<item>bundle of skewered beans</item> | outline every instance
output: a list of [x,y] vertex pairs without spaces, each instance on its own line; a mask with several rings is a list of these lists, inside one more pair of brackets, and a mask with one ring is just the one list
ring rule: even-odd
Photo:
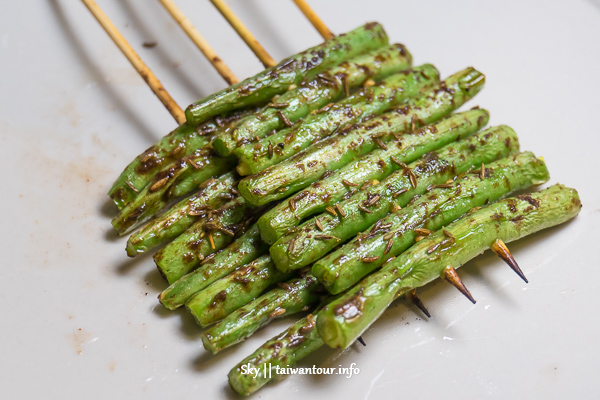
[[[401,44],[390,45],[381,24],[369,23],[343,35],[333,36],[303,1],[295,0],[327,40],[319,45],[275,63],[221,0],[211,0],[268,68],[240,83],[170,0],[160,0],[232,86],[190,105],[183,114],[152,75],[145,75],[180,126],[129,164],[108,193],[120,211],[112,223],[120,236],[142,226],[128,239],[127,254],[132,257],[167,243],[153,258],[169,285],[158,298],[169,310],[185,305],[202,327],[208,327],[201,336],[206,349],[214,353],[240,342],[276,318],[307,311],[311,313],[268,342],[230,371],[229,382],[239,394],[249,394],[276,377],[272,372],[292,365],[324,344],[343,349],[362,339],[361,335],[397,297],[405,295],[429,317],[429,313],[416,294],[416,289],[441,276],[474,301],[455,269],[489,248],[527,282],[505,243],[573,218],[582,207],[576,191],[557,184],[540,192],[508,197],[513,193],[550,180],[544,161],[529,152],[520,152],[517,134],[507,126],[486,127],[490,113],[477,107],[461,113],[454,112],[482,89],[486,78],[474,68],[467,68],[441,81],[434,65],[413,66],[410,52]],[[128,52],[114,29],[91,0],[83,0],[123,50]],[[146,68],[131,49],[128,56],[136,68]],[[249,364],[258,370],[258,376],[243,373]]]

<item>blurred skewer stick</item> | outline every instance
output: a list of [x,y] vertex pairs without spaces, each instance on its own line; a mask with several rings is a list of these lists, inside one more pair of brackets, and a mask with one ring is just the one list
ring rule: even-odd
[[305,0],[293,0],[296,5],[311,23],[314,27],[325,40],[329,39],[335,36],[327,27]]
[[223,0],[211,0],[212,3],[229,23],[238,34],[250,48],[266,68],[272,67],[277,64],[271,56],[265,50],[251,33]]
[[200,33],[195,28],[191,22],[183,13],[172,0],[159,0],[165,8],[209,61],[230,86],[239,81],[233,73],[216,53],[213,49]]
[[[169,94],[158,79],[122,35],[94,0],[81,0],[140,75],[178,123],[182,124],[186,121],[184,112]],[[159,0],[164,7],[182,28],[229,85],[239,82],[237,78],[190,22],[172,0]],[[210,0],[213,4],[255,54],[263,64],[267,68],[277,64],[223,0]],[[334,36],[316,14],[304,0],[293,0],[296,4],[317,30],[325,40]]]
[[158,79],[152,72],[118,30],[103,11],[99,7],[94,0],[81,0],[129,61],[177,122],[182,125],[186,120],[184,112],[169,94]]

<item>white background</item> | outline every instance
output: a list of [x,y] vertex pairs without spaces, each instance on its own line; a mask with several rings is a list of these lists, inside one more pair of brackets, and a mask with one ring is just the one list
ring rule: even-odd
[[[168,312],[157,304],[156,296],[165,286],[148,256],[129,261],[124,252],[125,241],[111,233],[110,218],[116,213],[104,194],[126,163],[174,127],[173,120],[79,1],[3,0],[0,5],[0,139],[2,178],[2,262],[0,268],[0,397],[4,399],[95,399],[236,398],[225,381],[228,370],[262,343],[293,322],[293,318],[274,324],[243,344],[213,357],[202,349],[198,329],[185,312]],[[478,104],[491,110],[491,124],[508,124],[518,132],[523,149],[545,157],[554,183],[560,182],[579,190],[584,208],[575,221],[533,236],[510,247],[530,281],[528,285],[487,252],[459,271],[478,302],[474,307],[447,283],[437,281],[420,292],[433,317],[429,322],[401,300],[364,335],[368,347],[356,345],[343,353],[325,348],[302,362],[302,366],[338,367],[357,363],[361,373],[353,378],[297,376],[263,389],[254,398],[268,399],[321,397],[351,399],[392,397],[461,399],[552,398],[598,398],[600,362],[598,305],[600,200],[598,182],[600,62],[600,2],[596,0],[546,1],[310,1],[331,30],[339,34],[373,19],[383,23],[392,41],[405,43],[417,64],[433,62],[445,77],[471,64],[487,75],[487,87],[468,107]],[[182,106],[224,87],[223,82],[156,0],[103,0],[98,2]],[[276,60],[321,42],[319,36],[289,0],[229,0],[231,6]],[[176,0],[181,8],[239,77],[251,76],[262,67],[207,0]],[[153,50],[141,47],[144,41],[159,42]]]

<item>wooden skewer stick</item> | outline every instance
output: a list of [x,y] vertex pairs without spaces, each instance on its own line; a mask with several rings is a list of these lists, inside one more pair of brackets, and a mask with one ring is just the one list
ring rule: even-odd
[[103,11],[99,7],[94,0],[81,0],[118,47],[140,75],[178,123],[182,125],[186,120],[184,112],[169,94],[156,77],[118,30]]
[[296,5],[311,23],[319,33],[325,40],[329,39],[335,36],[326,26],[322,20],[318,16],[305,0],[293,0]]
[[213,4],[239,35],[259,59],[266,68],[276,65],[276,63],[273,59],[259,43],[242,22],[233,12],[223,0],[210,0]]
[[209,61],[217,71],[225,80],[230,85],[240,82],[233,73],[217,54],[204,38],[195,28],[191,22],[176,5],[173,0],[159,0],[165,8]]

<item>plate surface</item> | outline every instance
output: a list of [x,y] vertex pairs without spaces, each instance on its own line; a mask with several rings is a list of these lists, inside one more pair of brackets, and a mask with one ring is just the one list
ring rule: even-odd
[[[80,2],[20,0],[0,4],[0,139],[4,212],[2,233],[3,255],[0,297],[5,309],[0,327],[0,396],[9,399],[71,399],[238,398],[227,386],[226,374],[233,365],[295,320],[282,320],[240,345],[214,358],[203,350],[195,323],[183,312],[166,312],[155,298],[165,286],[149,257],[127,260],[124,240],[111,232],[110,219],[116,212],[104,194],[127,162],[172,129],[175,123]],[[559,182],[578,189],[584,208],[575,220],[516,243],[510,247],[530,281],[527,285],[488,252],[465,266],[460,273],[478,302],[474,306],[444,282],[435,282],[420,292],[434,318],[428,320],[403,301],[398,302],[363,336],[368,347],[356,345],[343,352],[325,349],[301,362],[303,366],[348,367],[354,362],[361,372],[352,376],[295,376],[261,390],[254,398],[268,399],[317,397],[356,399],[400,397],[482,399],[531,398],[594,398],[600,395],[597,297],[600,272],[596,249],[600,240],[600,196],[597,180],[597,152],[600,147],[598,123],[600,80],[600,1],[578,1],[352,1],[310,2],[333,32],[344,32],[373,19],[383,23],[392,41],[402,41],[412,53],[416,64],[434,62],[444,77],[471,64],[487,74],[487,88],[467,106],[481,105],[491,111],[491,124],[508,124],[518,132],[523,149],[545,157],[554,183]],[[182,106],[223,87],[224,83],[156,1],[101,1],[100,5]],[[229,0],[231,6],[276,60],[320,42],[319,36],[290,1]],[[176,0],[179,5],[239,77],[253,75],[262,67],[208,1]],[[157,42],[153,49],[142,47],[143,42]]]

